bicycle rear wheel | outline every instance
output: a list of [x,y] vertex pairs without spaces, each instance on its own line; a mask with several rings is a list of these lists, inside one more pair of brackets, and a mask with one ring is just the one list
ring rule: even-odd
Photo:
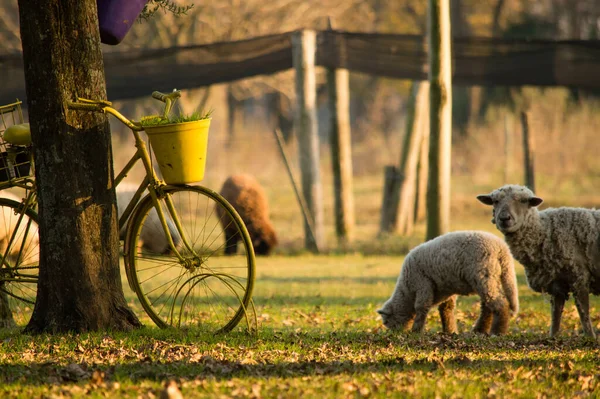
[[[256,319],[251,299],[255,274],[255,257],[250,237],[241,218],[229,203],[215,191],[199,186],[167,186],[163,191],[172,202],[183,231],[178,232],[172,214],[168,219],[169,231],[183,260],[169,252],[170,248],[150,195],[145,196],[138,205],[129,224],[125,241],[125,265],[130,286],[136,293],[143,307],[152,320],[161,328],[170,326],[180,328],[196,327],[213,332],[226,332],[231,330],[245,317],[249,327],[254,328]],[[226,242],[219,215],[227,215],[230,219],[229,223],[239,232],[243,249],[241,254],[236,256],[225,256]],[[165,215],[169,215],[164,198],[160,202]],[[185,246],[180,233],[184,236],[190,247]]]
[[37,285],[39,270],[39,246],[37,214],[33,209],[29,208],[23,213],[23,204],[7,198],[0,198],[0,327],[23,327],[27,325],[31,317],[35,303],[37,292]]

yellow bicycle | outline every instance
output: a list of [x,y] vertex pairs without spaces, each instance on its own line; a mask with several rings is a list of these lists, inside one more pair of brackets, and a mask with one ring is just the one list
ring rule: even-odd
[[[145,177],[126,205],[120,210],[119,227],[122,234],[125,271],[130,288],[135,292],[144,310],[157,326],[182,328],[197,327],[207,331],[226,332],[231,330],[244,318],[249,329],[256,328],[256,316],[252,300],[255,272],[255,258],[251,240],[245,225],[235,209],[219,194],[205,187],[182,184],[168,185],[157,176],[149,150],[141,133],[144,129],[141,124],[127,119],[106,100],[97,101],[80,98],[67,104],[72,109],[110,114],[129,127],[135,138],[136,152],[115,178],[116,188],[140,160],[145,169]],[[39,256],[35,182],[30,147],[30,137],[24,140],[22,135],[10,134],[16,129],[28,129],[24,124],[19,102],[0,108],[0,133],[4,139],[0,141],[0,151],[6,159],[5,168],[0,167],[0,255],[2,259],[0,270],[0,321],[7,325],[26,326],[32,312],[37,289]],[[242,255],[225,256],[226,241],[223,224],[235,226],[243,244]],[[181,94],[177,91],[167,95],[156,92],[152,96],[166,103],[165,110],[169,109]],[[11,196],[8,189],[20,190],[17,198],[1,198]],[[3,309],[8,309],[11,315],[2,315]],[[26,168],[18,162],[26,159]]]

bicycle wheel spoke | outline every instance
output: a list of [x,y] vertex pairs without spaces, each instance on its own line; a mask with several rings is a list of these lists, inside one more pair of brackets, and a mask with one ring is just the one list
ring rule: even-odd
[[9,321],[5,319],[0,320],[0,325],[22,327],[28,323],[36,300],[39,256],[37,214],[30,208],[24,209],[19,199],[0,198],[0,252],[2,259],[0,266],[0,307],[8,307],[8,312],[1,311],[0,314],[8,315]]
[[[174,254],[155,254],[144,247],[143,234],[150,234],[151,229],[159,230],[156,236],[165,236],[160,223],[152,223],[150,214],[154,207],[150,197],[144,197],[132,218],[132,226],[126,239],[130,250],[125,261],[131,283],[147,314],[160,327],[174,326],[182,328],[195,327],[216,331],[230,331],[247,315],[246,310],[250,302],[254,280],[254,255],[246,228],[234,209],[217,193],[202,187],[169,187],[165,192],[172,202],[182,228],[178,236],[186,240],[189,246],[178,244],[177,249],[181,258]],[[246,248],[251,248],[242,256],[224,256],[228,243],[223,229],[234,225]],[[167,209],[163,203],[166,218],[172,218]]]

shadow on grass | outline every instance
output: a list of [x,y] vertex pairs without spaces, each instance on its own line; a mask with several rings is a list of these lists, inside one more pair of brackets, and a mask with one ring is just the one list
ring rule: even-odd
[[[232,337],[208,336],[200,349],[194,351],[195,345],[150,340],[140,344],[138,338],[124,336],[120,341],[128,353],[137,354],[120,356],[120,360],[86,364],[84,360],[78,363],[83,373],[73,374],[67,359],[26,364],[3,364],[0,368],[0,383],[5,384],[15,383],[22,387],[72,383],[88,381],[95,370],[104,371],[106,380],[136,383],[144,380],[157,381],[174,378],[194,380],[201,379],[228,380],[234,378],[290,378],[324,376],[400,373],[405,372],[446,373],[475,371],[479,374],[487,372],[495,373],[503,370],[553,368],[548,373],[549,378],[558,374],[573,353],[587,352],[586,357],[578,359],[578,364],[594,368],[598,365],[598,344],[581,337],[567,337],[560,339],[541,338],[533,335],[521,335],[498,337],[488,337],[471,334],[450,335],[428,333],[424,335],[358,332],[352,331],[326,333],[310,332],[294,333],[273,330],[253,338],[245,334],[236,334]],[[297,354],[302,353],[297,361],[289,361]],[[545,351],[560,355],[546,357]],[[537,351],[538,356],[527,356],[531,351]],[[169,360],[175,353],[179,356],[177,360]],[[359,356],[369,350],[369,356]],[[192,341],[201,337],[189,337]],[[506,358],[512,353],[514,359]]]

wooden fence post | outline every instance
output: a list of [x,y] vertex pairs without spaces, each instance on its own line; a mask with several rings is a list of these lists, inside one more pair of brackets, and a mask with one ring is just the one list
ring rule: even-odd
[[[334,208],[336,232],[338,239],[341,243],[352,241],[355,222],[353,191],[353,175],[351,145],[351,137],[349,103],[349,71],[345,69],[327,68],[328,105],[330,114],[329,127],[330,145],[334,187]],[[331,21],[328,27],[331,31]]]
[[[297,200],[299,204],[304,220],[309,229],[309,232],[312,237],[312,242],[316,243],[317,242],[314,238],[314,223],[303,196],[300,192],[292,171],[284,146],[284,139],[280,130],[277,127],[273,132],[285,166]],[[314,251],[319,254],[318,244]]]
[[428,158],[429,146],[429,104],[427,101],[425,115],[423,118],[422,132],[422,138],[418,169],[418,174],[417,189],[415,211],[415,223],[420,222],[426,219],[426,202],[428,182],[429,156]]
[[414,100],[413,120],[410,126],[407,122],[407,130],[406,134],[412,136],[412,140],[405,140],[405,148],[402,155],[400,167],[400,172],[404,177],[400,188],[399,197],[399,207],[398,218],[396,226],[397,231],[401,234],[407,235],[412,234],[414,226],[415,210],[415,200],[417,193],[417,169],[423,134],[424,120],[428,118],[426,114],[428,98],[429,82],[413,82]]
[[[384,199],[381,210],[380,233],[397,230],[401,234],[411,234],[414,221],[414,212],[416,189],[416,173],[422,134],[423,114],[427,97],[428,82],[413,82],[407,104],[406,127],[398,169],[393,177],[386,166],[386,184],[393,183],[389,188],[384,188]],[[386,199],[386,195],[391,196]]]
[[504,159],[505,163],[504,168],[504,184],[508,184],[510,177],[511,153],[510,148],[511,150],[511,137],[509,125],[509,116],[505,114],[504,121],[504,153]]
[[232,85],[228,83],[226,91],[226,95],[228,112],[228,117],[227,132],[228,130],[227,139],[227,147],[232,147],[235,137],[235,127],[237,108],[237,102],[233,94]]
[[403,180],[397,167],[393,165],[386,165],[384,171],[384,183],[382,200],[380,222],[379,234],[392,231],[396,221],[397,215],[397,208],[398,202],[395,202],[396,206],[394,206],[394,201],[395,193]]
[[524,159],[524,163],[525,185],[529,188],[535,193],[534,157],[534,142],[532,138],[529,130],[528,117],[526,112],[521,112],[520,116],[522,128],[523,144]]
[[426,239],[428,240],[448,232],[450,228],[450,186],[452,107],[451,45],[449,0],[428,0],[429,77],[430,85],[430,136],[428,192],[427,197],[427,228]]
[[314,239],[310,232],[310,228],[305,221],[305,244],[307,249],[315,251],[324,247],[324,223],[322,187],[319,162],[319,141],[316,108],[316,84],[315,69],[316,47],[316,32],[311,30],[304,30],[293,33],[292,38],[293,63],[295,71],[296,107],[295,122],[295,129],[298,139],[303,195],[314,222]]

